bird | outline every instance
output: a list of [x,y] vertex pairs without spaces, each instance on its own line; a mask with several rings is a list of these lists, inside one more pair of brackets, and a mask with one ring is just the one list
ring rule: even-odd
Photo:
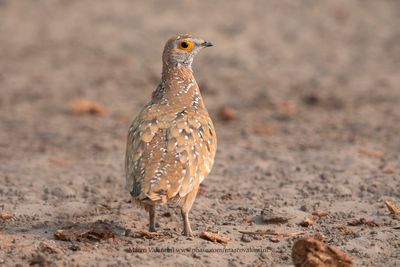
[[130,193],[134,203],[145,209],[149,214],[149,232],[156,232],[155,213],[157,205],[167,204],[180,210],[183,223],[182,235],[193,236],[189,218],[189,212],[195,200],[200,185],[212,169],[217,148],[217,138],[214,125],[204,104],[199,87],[194,77],[192,67],[193,59],[202,49],[213,46],[212,43],[191,34],[179,34],[172,37],[166,42],[162,56],[162,68],[161,81],[152,94],[152,98],[139,113],[133,121],[128,132],[125,160],[126,188]]

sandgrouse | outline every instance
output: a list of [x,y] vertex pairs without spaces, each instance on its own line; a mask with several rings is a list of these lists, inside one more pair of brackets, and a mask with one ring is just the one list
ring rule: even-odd
[[213,165],[217,144],[216,135],[212,121],[205,107],[191,67],[195,55],[204,48],[212,46],[211,43],[189,34],[181,34],[168,40],[165,46],[162,58],[163,64],[161,82],[153,93],[151,101],[145,106],[134,120],[129,130],[127,144],[125,168],[126,172],[126,185],[134,201],[149,212],[149,231],[155,231],[155,205],[168,203],[180,208],[183,220],[183,234],[188,236],[192,235],[188,214],[196,197],[200,184],[209,173]]

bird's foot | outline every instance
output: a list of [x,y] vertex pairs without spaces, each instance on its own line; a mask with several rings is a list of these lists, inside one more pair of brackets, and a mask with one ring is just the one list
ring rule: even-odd
[[192,230],[190,229],[185,229],[182,231],[182,235],[189,237],[193,237],[194,236]]

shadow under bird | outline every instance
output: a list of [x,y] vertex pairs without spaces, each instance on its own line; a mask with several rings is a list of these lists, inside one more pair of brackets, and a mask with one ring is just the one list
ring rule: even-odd
[[182,34],[173,37],[168,40],[165,46],[162,58],[163,64],[161,82],[153,93],[151,101],[143,108],[134,120],[129,130],[127,143],[125,167],[126,173],[126,186],[134,201],[149,212],[149,231],[155,231],[155,205],[167,203],[180,208],[183,221],[183,234],[191,237],[192,233],[188,215],[196,197],[200,184],[210,172],[213,165],[217,147],[217,140],[214,126],[205,106],[191,67],[195,55],[204,48],[212,46],[211,43],[189,34]]

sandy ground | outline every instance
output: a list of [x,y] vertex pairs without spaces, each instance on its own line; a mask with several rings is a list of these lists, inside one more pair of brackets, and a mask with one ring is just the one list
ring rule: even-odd
[[[291,266],[291,247],[299,237],[244,236],[238,231],[304,231],[303,237],[319,232],[325,235],[327,244],[337,246],[349,254],[358,266],[400,266],[400,218],[390,214],[383,201],[388,199],[400,204],[400,74],[400,2],[392,0],[282,1],[232,1],[229,6],[223,1],[105,1],[51,0],[45,1],[1,0],[0,8],[0,212],[14,216],[0,221],[0,264],[7,266],[36,264],[54,266],[156,266],[162,262],[164,266]],[[132,118],[147,101],[159,81],[162,47],[168,36],[180,32],[195,33],[214,43],[215,47],[202,52],[195,61],[194,70],[208,108],[215,122],[219,140],[219,148],[213,171],[205,181],[202,193],[197,199],[191,213],[192,226],[197,234],[205,230],[216,232],[232,240],[225,246],[195,237],[181,237],[181,220],[177,211],[163,207],[158,210],[160,237],[140,237],[139,231],[147,229],[147,213],[131,206],[129,194],[123,190],[124,180],[123,164],[127,131]],[[103,220],[120,231],[114,238],[97,241],[59,241],[54,239],[53,232],[74,222],[80,225]],[[104,116],[71,113],[70,102],[77,98],[93,100],[107,108]],[[269,212],[282,213],[291,220],[280,224],[266,224],[261,215]],[[318,209],[329,213],[309,227],[299,226],[300,222]],[[237,112],[236,118],[225,122],[218,114],[222,106],[228,106]],[[198,249],[244,248],[252,251],[203,252]],[[349,222],[361,218],[374,222],[350,227]],[[169,252],[150,252],[158,248],[174,250]]]

